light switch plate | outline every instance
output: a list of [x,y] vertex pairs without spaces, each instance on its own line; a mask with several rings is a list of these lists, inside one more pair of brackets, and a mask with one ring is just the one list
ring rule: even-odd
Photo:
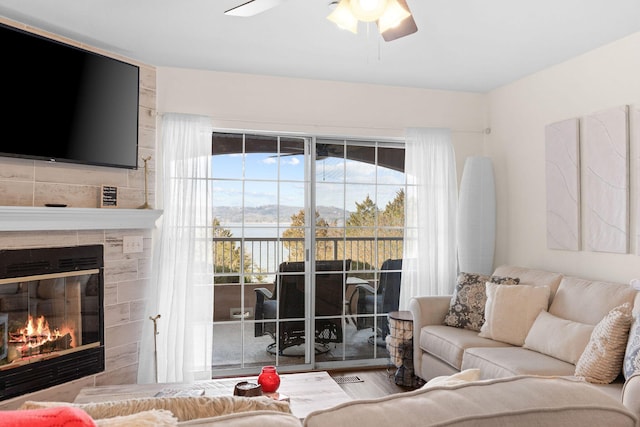
[[127,254],[128,253],[139,253],[143,252],[143,236],[123,236],[123,253]]

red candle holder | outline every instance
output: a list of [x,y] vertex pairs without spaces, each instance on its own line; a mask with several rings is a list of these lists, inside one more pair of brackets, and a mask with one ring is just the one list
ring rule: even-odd
[[271,393],[275,392],[279,388],[280,382],[280,378],[276,370],[276,366],[266,366],[262,368],[260,375],[259,374],[257,381],[262,387],[262,391],[265,393]]

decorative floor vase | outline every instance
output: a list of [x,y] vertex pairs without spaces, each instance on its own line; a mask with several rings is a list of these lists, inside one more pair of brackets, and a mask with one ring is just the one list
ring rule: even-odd
[[458,254],[459,268],[461,272],[489,274],[493,272],[496,226],[496,196],[493,169],[490,157],[473,156],[466,159],[460,187],[457,223]]

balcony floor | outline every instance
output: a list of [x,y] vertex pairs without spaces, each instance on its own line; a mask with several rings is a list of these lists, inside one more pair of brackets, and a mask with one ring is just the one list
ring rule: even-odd
[[[304,356],[277,356],[269,353],[266,347],[274,341],[269,335],[254,337],[254,325],[247,322],[244,326],[244,346],[239,324],[217,324],[214,328],[213,370],[233,369],[262,366],[266,364],[277,364],[279,366],[304,364]],[[374,346],[369,340],[374,334],[371,328],[363,329],[358,331],[352,323],[348,323],[344,331],[344,338],[343,343],[329,343],[329,351],[316,354],[315,362],[341,361],[346,360],[353,361],[356,367],[359,360],[379,359],[381,365],[387,364],[389,355],[381,339],[377,340],[378,345]],[[301,345],[300,348],[291,347],[284,353],[291,354],[302,354],[304,350]],[[244,364],[242,359],[244,353]]]

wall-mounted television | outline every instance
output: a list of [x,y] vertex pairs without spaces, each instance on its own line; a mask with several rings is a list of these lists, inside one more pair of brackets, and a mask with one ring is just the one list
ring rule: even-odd
[[0,140],[0,156],[29,158],[43,160],[135,169],[138,164],[138,133],[139,67],[134,65],[8,26],[0,24],[0,123],[4,132]]

